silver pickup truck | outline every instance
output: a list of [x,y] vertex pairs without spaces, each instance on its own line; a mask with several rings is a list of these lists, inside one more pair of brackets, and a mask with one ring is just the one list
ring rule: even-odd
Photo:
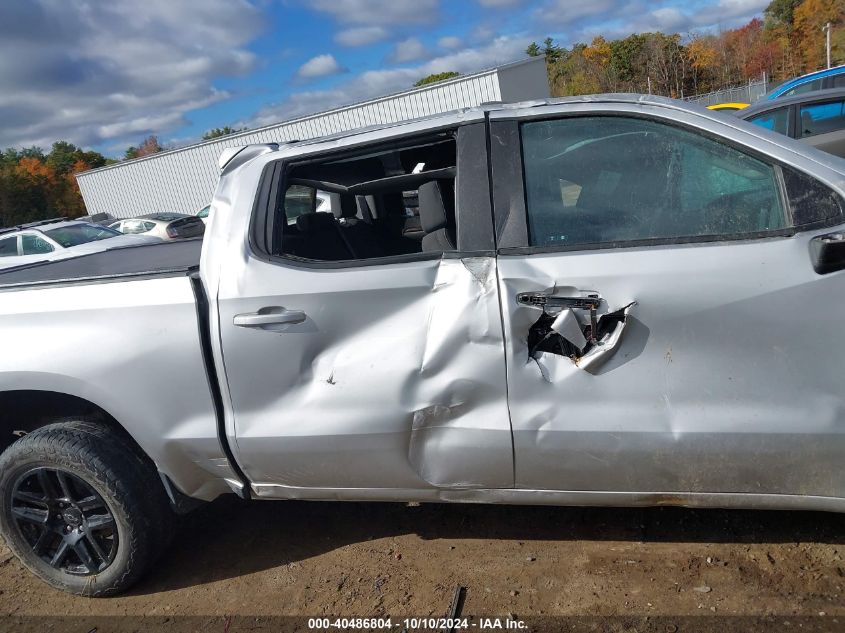
[[306,142],[226,150],[204,241],[152,245],[13,269],[0,273],[0,527],[8,545],[29,569],[57,588],[97,596],[116,594],[138,579],[168,542],[173,515],[228,492],[247,498],[596,505],[666,505],[845,510],[845,347],[842,334],[845,315],[845,162],[738,119],[666,99],[632,95],[605,95],[480,108]]

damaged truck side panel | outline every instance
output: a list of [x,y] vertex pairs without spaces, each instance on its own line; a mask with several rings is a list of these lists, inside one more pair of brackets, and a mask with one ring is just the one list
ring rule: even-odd
[[684,505],[845,511],[845,381],[842,374],[845,280],[845,162],[749,123],[668,99],[632,95],[606,95],[481,108],[301,143],[254,146],[226,151],[197,267],[195,249],[109,250],[100,254],[0,271],[0,428],[6,435],[0,460],[0,530],[13,552],[44,581],[74,593],[109,595],[126,589],[154,561],[163,541],[169,504],[181,511],[229,491],[256,498],[610,505]]
[[[228,262],[225,268],[207,276],[208,290],[220,319],[216,326],[228,401],[227,434],[241,466],[259,497],[361,498],[368,489],[399,490],[512,488],[513,459],[494,253],[482,251],[492,244],[492,218],[487,181],[485,128],[480,111],[458,116],[457,188],[458,251],[424,254],[412,261],[364,265],[353,262],[320,267],[282,259],[257,256],[254,247],[246,247],[254,204],[237,204],[227,211],[226,238],[211,242],[208,259]],[[257,312],[270,305],[303,313],[303,321],[279,326],[276,330],[231,326],[237,314]],[[228,192],[229,182],[250,182],[254,191],[267,167],[259,161],[223,178],[218,189]],[[283,150],[281,164],[338,149],[336,140]],[[356,138],[362,146],[395,137],[395,130],[383,130]]]
[[163,539],[157,518],[227,492],[260,498],[614,505],[679,505],[845,510],[845,382],[842,370],[845,293],[845,162],[738,119],[659,97],[605,95],[482,108],[300,143],[254,146],[226,151],[197,267],[197,249],[119,250],[0,271],[0,428],[6,435],[0,460],[0,529],[15,554],[48,583],[80,594],[124,591],[152,560]]
[[[235,434],[240,463],[251,480],[266,486],[325,488],[511,487],[513,482],[510,429],[505,398],[505,373],[493,258],[441,259],[382,267],[330,270],[281,269],[274,264],[251,265],[238,270],[222,285],[218,299],[221,321],[231,321],[235,314],[257,309],[268,302],[304,311],[308,318],[277,333],[236,328],[224,329],[222,341],[229,387],[235,414]],[[278,294],[264,295],[273,286]]]
[[[562,113],[546,106],[491,113],[493,165],[494,201],[500,250],[497,262],[503,311],[517,490],[626,491],[645,501],[680,494],[687,504],[697,495],[755,495],[806,495],[832,498],[845,496],[845,475],[840,465],[845,445],[845,393],[838,358],[845,304],[842,275],[816,275],[813,247],[841,221],[842,175],[835,169],[836,159],[812,153],[812,159],[775,137],[763,139],[687,112],[658,111],[647,104],[608,103],[594,108],[589,98]],[[739,236],[569,246],[561,234],[539,249],[530,244],[538,229],[528,224],[524,181],[497,182],[497,172],[510,175],[522,161],[518,128],[522,122],[582,114],[638,120],[648,117],[678,125],[693,125],[709,138],[748,144],[740,150],[775,161],[786,174],[794,167],[824,178],[824,189],[838,204],[826,221],[803,229]],[[784,204],[794,225],[826,204],[823,200],[783,189]],[[595,323],[613,312],[622,317],[602,345],[588,340]],[[594,298],[598,307],[591,322],[590,310],[564,307],[572,299]],[[566,171],[555,174],[564,189],[578,178]],[[557,160],[565,149],[551,146],[548,160]],[[557,310],[537,306],[559,297]],[[592,354],[599,364],[583,363]],[[595,199],[610,198],[600,190]]]
[[[839,331],[845,303],[836,279],[813,280],[799,267],[781,263],[806,257],[807,239],[797,238],[739,248],[727,245],[619,252],[610,258],[599,252],[500,258],[501,292],[510,309],[505,309],[506,346],[517,487],[530,489],[760,493],[795,493],[839,497],[845,489],[845,475],[839,465],[845,446],[845,413],[841,377],[818,363]],[[530,355],[525,334],[537,320],[538,310],[516,304],[515,295],[529,288],[549,292],[563,278],[578,288],[601,288],[603,299],[615,307],[636,301],[613,357],[594,374],[567,357],[546,351]],[[808,331],[797,322],[791,306],[815,305]],[[735,274],[736,269],[751,271],[749,276]],[[793,336],[773,336],[774,332],[791,332]]]

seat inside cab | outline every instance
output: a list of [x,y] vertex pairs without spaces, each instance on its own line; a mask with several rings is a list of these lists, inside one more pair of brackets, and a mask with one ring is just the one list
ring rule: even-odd
[[289,166],[283,176],[283,193],[276,211],[277,239],[274,254],[305,260],[328,261],[359,260],[427,252],[453,251],[457,245],[455,210],[456,149],[453,134],[446,134],[400,146],[379,147],[304,161]]

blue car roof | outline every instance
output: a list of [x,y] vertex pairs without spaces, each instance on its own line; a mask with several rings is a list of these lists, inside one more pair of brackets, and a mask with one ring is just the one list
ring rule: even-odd
[[785,92],[793,88],[798,85],[817,79],[840,74],[845,73],[845,64],[832,68],[813,72],[788,81],[782,84],[768,95],[766,99],[775,99]]

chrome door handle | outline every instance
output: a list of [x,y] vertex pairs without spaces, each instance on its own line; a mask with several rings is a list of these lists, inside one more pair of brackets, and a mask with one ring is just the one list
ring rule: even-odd
[[273,306],[262,308],[258,312],[239,314],[234,316],[233,322],[235,326],[242,327],[255,327],[259,328],[277,325],[302,323],[306,320],[306,316],[305,312],[297,310],[288,310],[282,307]]
[[552,308],[594,310],[600,306],[602,300],[596,295],[590,295],[579,297],[563,297],[551,295],[545,293],[531,292],[517,294],[517,302],[523,305],[543,309]]
[[597,322],[597,310],[603,300],[596,294],[590,294],[578,297],[562,297],[536,292],[526,292],[517,295],[517,302],[528,307],[538,308],[547,313],[551,309],[578,309],[588,311],[590,320],[590,342],[596,344]]

